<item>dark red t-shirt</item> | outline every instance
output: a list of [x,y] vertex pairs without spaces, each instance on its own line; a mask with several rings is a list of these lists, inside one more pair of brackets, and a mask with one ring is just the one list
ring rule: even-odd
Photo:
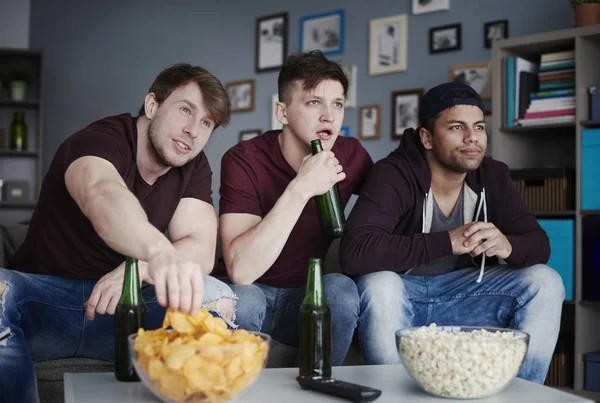
[[9,268],[20,271],[79,279],[96,279],[113,270],[124,261],[124,256],[111,249],[97,234],[90,221],[81,211],[68,192],[65,182],[65,172],[72,162],[83,156],[98,156],[111,162],[122,177],[128,188],[138,198],[150,221],[158,230],[164,233],[181,199],[187,197],[199,199],[212,205],[211,190],[212,173],[207,159],[203,152],[184,166],[171,169],[151,186],[142,179],[136,166],[137,136],[136,119],[129,114],[103,118],[69,137],[58,148],[42,184],[40,194],[25,241],[9,264]]
[[[264,218],[297,174],[283,156],[278,139],[279,131],[269,131],[248,141],[242,141],[230,149],[222,158],[219,215],[230,213],[248,213]],[[306,282],[309,258],[325,258],[330,242],[321,232],[315,199],[313,198],[307,203],[291,233],[280,255],[271,267],[256,282],[276,287],[289,288],[303,286]],[[358,194],[373,162],[369,155],[356,138],[338,137],[332,149],[346,173],[346,178],[338,184],[342,205],[346,206],[352,194]],[[214,276],[227,276],[224,262],[222,257],[218,262]]]

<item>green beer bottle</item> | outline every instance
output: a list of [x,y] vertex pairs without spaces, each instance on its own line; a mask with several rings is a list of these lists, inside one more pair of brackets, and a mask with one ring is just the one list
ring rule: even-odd
[[331,312],[324,291],[321,259],[311,258],[309,262],[308,278],[305,297],[300,308],[300,355],[299,374],[305,376],[318,375],[324,377],[331,377],[332,370],[331,365]]
[[115,375],[118,381],[131,382],[140,380],[133,366],[130,356],[128,341],[128,336],[137,332],[139,328],[146,328],[147,322],[147,308],[141,294],[138,269],[138,260],[127,256],[122,294],[117,305],[115,315],[116,328],[115,333]]
[[[316,201],[320,224],[322,233],[330,238],[340,238],[344,232],[346,223],[344,211],[341,205],[337,182],[333,187],[323,194],[315,197]],[[316,139],[311,141],[312,154],[314,155],[324,150],[320,140]]]
[[14,150],[21,150],[19,151],[27,150],[27,126],[24,119],[24,112],[15,112],[13,118],[10,128],[10,148]]

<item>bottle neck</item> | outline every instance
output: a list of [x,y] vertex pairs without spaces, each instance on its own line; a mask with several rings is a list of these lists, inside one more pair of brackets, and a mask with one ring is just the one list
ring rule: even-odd
[[319,139],[315,140],[311,141],[311,146],[312,154],[314,155],[324,150],[321,143]]
[[139,280],[138,263],[137,259],[126,257],[126,265],[122,293],[118,304],[128,304],[135,305],[140,303],[141,297],[140,283]]
[[324,286],[321,268],[321,265],[310,265],[309,270],[306,291],[305,297],[302,304],[309,305],[322,306],[327,305],[324,290]]

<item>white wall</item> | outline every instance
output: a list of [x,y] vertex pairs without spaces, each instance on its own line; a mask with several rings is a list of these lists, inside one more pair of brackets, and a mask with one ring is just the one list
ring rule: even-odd
[[29,48],[30,16],[30,0],[0,0],[0,48],[20,48],[25,49]]

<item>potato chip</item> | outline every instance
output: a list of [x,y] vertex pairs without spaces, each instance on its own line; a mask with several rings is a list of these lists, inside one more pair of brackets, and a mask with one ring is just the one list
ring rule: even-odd
[[173,401],[190,403],[225,402],[255,381],[264,366],[268,351],[268,342],[259,336],[241,329],[231,331],[224,320],[203,309],[195,316],[188,315],[168,309],[163,322],[163,328],[149,331],[139,330],[134,345],[134,350],[137,354],[136,363],[141,372],[140,376],[149,378],[153,388],[157,393]]

